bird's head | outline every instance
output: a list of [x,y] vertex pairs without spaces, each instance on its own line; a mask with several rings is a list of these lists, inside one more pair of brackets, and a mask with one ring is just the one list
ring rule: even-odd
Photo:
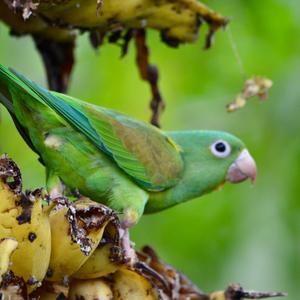
[[[175,133],[170,136],[181,146],[183,158],[185,162],[185,168],[183,180],[185,184],[192,183],[194,193],[200,195],[219,188],[227,181],[233,183],[241,182],[249,178],[254,182],[256,177],[256,163],[242,141],[236,137],[225,132],[217,131],[189,131],[191,132]],[[199,188],[198,193],[195,191]]]

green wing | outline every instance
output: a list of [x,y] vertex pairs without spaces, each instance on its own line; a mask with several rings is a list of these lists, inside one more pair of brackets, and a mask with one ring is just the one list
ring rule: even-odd
[[76,99],[69,96],[49,91],[41,87],[19,74],[14,72],[18,79],[24,83],[31,94],[36,96],[38,101],[42,101],[75,128],[83,134],[101,150],[111,157],[115,161],[117,165],[129,175],[141,186],[145,189],[159,191],[175,185],[180,178],[183,170],[183,163],[179,149],[174,142],[161,131],[150,125],[137,121],[119,113],[90,104]]

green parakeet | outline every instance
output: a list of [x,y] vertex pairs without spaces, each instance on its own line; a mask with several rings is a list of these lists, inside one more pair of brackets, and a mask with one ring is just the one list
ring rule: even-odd
[[16,72],[0,65],[0,101],[9,111],[19,131],[27,143],[40,157],[47,170],[48,184],[53,193],[61,181],[70,189],[78,189],[80,193],[94,200],[105,204],[121,213],[124,226],[128,227],[136,223],[143,213],[152,213],[200,196],[216,189],[226,181],[239,182],[248,178],[255,179],[257,166],[241,140],[227,133],[214,131],[196,131],[166,132],[117,112],[76,99],[66,95],[48,91]]

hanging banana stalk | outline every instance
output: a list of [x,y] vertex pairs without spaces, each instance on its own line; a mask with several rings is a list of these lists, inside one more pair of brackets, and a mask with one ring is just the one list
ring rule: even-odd
[[46,70],[49,88],[61,92],[67,92],[74,63],[74,50],[77,35],[81,32],[88,32],[92,46],[97,48],[107,41],[121,46],[122,57],[127,53],[129,43],[132,38],[136,41],[137,63],[141,78],[149,83],[152,96],[150,105],[152,112],[151,123],[160,127],[160,115],[165,105],[158,84],[158,68],[149,62],[149,48],[146,43],[146,29],[151,28],[160,32],[161,40],[170,47],[176,47],[184,43],[191,43],[197,40],[200,26],[205,22],[208,26],[205,48],[211,48],[214,34],[219,28],[223,28],[228,24],[228,19],[220,15],[196,0],[130,0],[126,1],[120,0],[66,0],[62,1],[56,0],[41,0],[37,2],[30,0],[1,0],[0,5],[0,19],[10,27],[12,34],[17,35],[30,34],[33,38],[37,49],[41,54]]

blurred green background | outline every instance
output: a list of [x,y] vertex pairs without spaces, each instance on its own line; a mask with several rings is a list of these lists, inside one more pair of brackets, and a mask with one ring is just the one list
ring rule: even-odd
[[[157,31],[149,34],[149,45],[151,49],[151,61],[158,64],[161,76],[160,84],[168,106],[162,118],[163,129],[219,129],[234,133],[245,141],[258,164],[259,172],[256,184],[252,187],[249,182],[238,185],[226,185],[223,190],[181,205],[157,214],[146,216],[132,231],[132,236],[138,247],[148,243],[155,248],[163,259],[182,271],[203,289],[209,291],[223,288],[231,282],[240,282],[244,287],[263,290],[281,290],[289,292],[289,299],[299,299],[300,287],[300,75],[300,31],[299,4],[297,0],[252,0],[246,1],[238,0],[216,1],[205,1],[221,13],[232,17],[230,28],[244,65],[247,75],[266,75],[275,82],[268,101],[261,103],[253,98],[244,109],[232,114],[226,113],[225,106],[242,88],[243,80],[226,32],[217,32],[214,48],[208,51],[202,50],[206,25],[202,27],[200,39],[194,45],[185,45],[175,50],[167,47],[161,43]],[[123,60],[119,59],[119,49],[113,45],[105,45],[97,52],[89,46],[87,35],[83,35],[78,39],[76,54],[77,62],[72,79],[70,94],[83,99],[124,112],[143,120],[148,120],[150,115],[148,107],[150,96],[149,86],[140,80],[135,66],[133,50]],[[25,188],[31,188],[44,185],[44,171],[37,159],[19,136],[8,114],[1,108],[2,119],[0,127],[0,152],[7,152],[19,165],[23,173]],[[9,29],[0,24],[0,63],[15,68],[45,86],[45,76],[40,58],[30,37],[16,38],[9,36]]]

